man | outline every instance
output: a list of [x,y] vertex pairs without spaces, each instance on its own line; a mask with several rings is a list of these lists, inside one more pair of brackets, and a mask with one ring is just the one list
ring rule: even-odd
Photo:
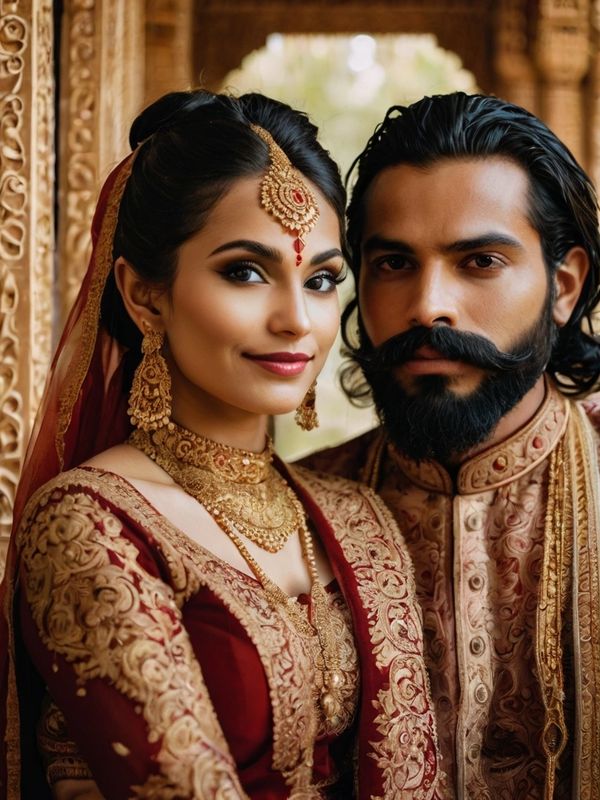
[[501,800],[600,797],[600,503],[598,458],[600,403],[568,399],[591,391],[600,376],[600,345],[586,328],[600,292],[600,251],[596,200],[590,181],[562,143],[535,116],[495,98],[454,94],[391,109],[357,160],[358,173],[348,213],[352,265],[358,288],[358,316],[355,324],[356,301],[344,313],[346,344],[356,342],[342,381],[352,399],[373,395],[383,427],[309,460],[310,466],[366,481],[383,496],[399,522],[411,550],[422,612],[443,763],[457,798]]

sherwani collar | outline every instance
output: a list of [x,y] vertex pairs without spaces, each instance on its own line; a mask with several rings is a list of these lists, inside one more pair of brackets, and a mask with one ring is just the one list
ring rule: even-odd
[[566,428],[570,409],[565,398],[547,378],[544,401],[534,416],[528,423],[506,439],[477,454],[461,465],[455,481],[442,465],[432,460],[414,461],[403,454],[391,443],[386,444],[389,456],[399,469],[415,484],[426,490],[450,495],[454,494],[465,495],[495,489],[525,475],[546,459],[559,442]]

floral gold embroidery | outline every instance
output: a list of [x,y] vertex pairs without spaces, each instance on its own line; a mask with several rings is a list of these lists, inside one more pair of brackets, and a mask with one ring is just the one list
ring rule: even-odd
[[576,407],[573,414],[570,458],[573,477],[572,485],[574,518],[573,526],[575,531],[573,579],[576,610],[575,623],[576,688],[578,729],[576,733],[576,753],[578,758],[573,793],[581,800],[593,800],[600,784],[600,647],[600,494],[598,483],[600,445],[592,432],[590,423],[581,409]]
[[[137,562],[137,549],[121,533],[121,522],[83,491],[66,494],[53,487],[37,494],[24,517],[20,530],[25,593],[42,641],[50,651],[61,654],[71,663],[81,685],[95,677],[109,680],[119,691],[142,705],[150,742],[161,743],[156,759],[163,774],[157,778],[164,790],[161,799],[171,796],[245,797],[207,693],[170,587],[145,572]],[[146,787],[137,791],[137,797],[149,797]]]
[[[102,640],[109,640],[113,632],[107,629],[116,609],[127,617],[135,609],[137,622],[145,627],[143,638],[140,629],[127,622],[121,639],[128,634],[146,639],[143,648],[126,647],[113,653],[101,674],[90,664],[101,659],[87,656],[88,667],[77,667],[77,674],[87,679],[98,674],[114,681],[117,688],[139,703],[148,722],[150,741],[161,741],[166,764],[161,763],[162,774],[150,776],[142,787],[136,787],[136,798],[178,798],[192,780],[194,794],[188,796],[237,798],[245,796],[234,782],[219,779],[208,749],[191,774],[173,764],[176,753],[182,762],[198,734],[196,715],[202,720],[207,707],[215,717],[198,666],[189,650],[183,654],[193,661],[203,696],[191,699],[184,693],[174,697],[174,682],[186,672],[183,664],[172,665],[161,637],[169,637],[172,647],[179,648],[184,631],[178,627],[181,606],[202,586],[207,586],[241,622],[257,649],[269,683],[274,724],[273,769],[280,770],[291,789],[290,798],[323,798],[320,789],[312,785],[312,752],[317,735],[338,734],[351,723],[356,712],[358,689],[358,663],[349,612],[339,592],[329,597],[332,622],[339,641],[344,680],[342,709],[336,725],[327,724],[317,711],[317,698],[323,679],[320,652],[312,637],[301,636],[282,611],[274,610],[260,586],[189,539],[155,511],[126,482],[111,474],[108,480],[100,472],[87,470],[73,470],[54,480],[53,486],[75,491],[73,487],[87,487],[97,495],[104,495],[151,533],[150,538],[167,565],[173,590],[152,578],[135,564],[136,548],[120,535],[121,522],[82,490],[65,496],[55,487],[56,498],[35,516],[36,533],[30,532],[31,548],[46,559],[49,551],[43,532],[50,516],[60,518],[59,529],[74,528],[68,540],[77,542],[77,563],[92,564],[97,575],[95,584],[100,590],[96,604],[85,611],[87,624],[104,626]],[[170,633],[163,629],[146,641],[155,611],[148,620],[140,609],[147,604],[146,593],[163,609],[167,602],[173,622]],[[115,588],[115,578],[105,558],[106,553],[117,554],[128,566],[123,590]],[[203,731],[208,748],[215,729],[218,751],[226,747],[215,718],[214,725]],[[84,625],[68,639],[71,648],[85,632]],[[137,597],[136,590],[143,576],[147,588],[143,597]],[[110,532],[109,542],[97,535],[99,526]],[[65,581],[72,570],[71,563],[60,571]],[[99,537],[98,546],[91,549],[86,539]],[[184,712],[188,706],[197,712],[189,718]],[[146,707],[148,703],[159,706],[156,713]],[[85,659],[88,645],[78,655]],[[150,692],[143,690],[147,681],[152,687]],[[112,586],[107,600],[102,596]]]
[[570,582],[572,547],[570,499],[568,489],[571,480],[569,460],[565,457],[566,444],[563,438],[550,456],[547,503],[544,536],[544,552],[543,565],[539,586],[539,599],[537,613],[536,658],[545,711],[545,719],[542,742],[546,758],[545,799],[550,800],[554,797],[558,760],[565,747],[568,735],[564,714],[564,689],[562,635],[562,613],[571,587]]
[[323,477],[300,468],[293,473],[312,493],[334,530],[337,539],[358,578],[358,591],[369,616],[369,627],[372,646],[378,668],[389,674],[389,689],[379,691],[374,703],[377,712],[376,725],[381,737],[371,743],[372,754],[383,774],[384,796],[373,800],[431,800],[443,797],[444,779],[436,760],[437,740],[427,674],[422,654],[421,614],[417,604],[409,557],[403,548],[401,535],[390,513],[370,489],[339,478]]
[[[546,757],[541,743],[545,713],[540,676],[536,668],[536,608],[539,604],[540,576],[544,562],[544,528],[550,455],[569,426],[571,483],[565,505],[572,513],[565,542],[571,548],[571,529],[574,534],[571,574],[565,584],[567,600],[563,621],[565,717],[569,737],[556,774],[556,796],[593,800],[600,784],[600,535],[600,393],[579,402],[568,402],[549,381],[546,400],[528,426],[464,465],[458,494],[452,491],[452,481],[411,464],[406,468],[390,454],[382,429],[309,459],[311,466],[351,477],[359,476],[380,492],[399,524],[413,558],[420,604],[423,608],[427,663],[430,671],[444,766],[459,797],[490,798],[524,796],[541,799],[545,790]],[[554,658],[551,641],[547,643],[549,657]],[[579,428],[577,439],[570,428]]]
[[344,675],[344,684],[341,695],[342,707],[337,724],[327,723],[317,711],[317,700],[323,680],[323,666],[315,637],[302,636],[282,611],[275,610],[266,595],[256,583],[203,549],[161,518],[154,527],[160,534],[160,546],[164,553],[168,550],[184,563],[188,578],[187,596],[192,596],[203,584],[211,590],[241,623],[257,649],[269,684],[273,719],[273,768],[281,772],[292,791],[291,797],[304,797],[303,792],[316,792],[305,797],[322,797],[312,785],[312,753],[317,735],[338,735],[351,723],[357,706],[358,682],[358,662],[348,610],[339,593],[329,597],[332,622],[340,643],[341,669]]

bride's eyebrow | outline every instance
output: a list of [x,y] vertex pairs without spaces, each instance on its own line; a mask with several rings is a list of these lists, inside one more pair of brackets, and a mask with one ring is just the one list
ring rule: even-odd
[[241,249],[270,260],[281,262],[283,258],[281,251],[275,248],[270,247],[258,241],[243,239],[238,239],[222,244],[210,253],[211,256],[230,250],[237,250]]
[[[263,258],[280,263],[284,260],[282,253],[279,249],[270,247],[258,241],[243,239],[239,239],[222,244],[210,253],[210,256],[231,250],[245,250]],[[326,262],[334,258],[343,258],[343,252],[338,248],[332,248],[322,253],[317,254],[311,259],[310,264],[316,266]]]
[[343,258],[343,252],[338,248],[332,248],[328,250],[314,256],[310,261],[310,265],[316,266],[329,261],[334,258]]

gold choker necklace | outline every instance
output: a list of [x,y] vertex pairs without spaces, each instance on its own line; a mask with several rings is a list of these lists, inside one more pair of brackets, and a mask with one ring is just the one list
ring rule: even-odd
[[269,439],[263,452],[258,454],[224,445],[170,423],[167,427],[148,433],[138,429],[131,434],[130,443],[142,450],[160,466],[187,492],[196,498],[212,516],[220,518],[261,548],[273,553],[280,551],[294,532],[299,531],[304,517],[303,509],[295,495],[272,465],[273,449]]
[[[344,682],[335,633],[332,626],[327,593],[319,580],[312,539],[307,526],[303,507],[293,491],[272,465],[273,450],[269,439],[263,453],[257,454],[218,443],[170,423],[166,428],[149,432],[137,429],[129,436],[129,443],[149,456],[187,493],[200,502],[235,545],[254,573],[272,606],[284,608],[295,627],[303,636],[317,636],[323,664],[323,686],[320,693],[319,704],[326,719],[333,725],[337,724],[341,707],[340,691]],[[298,532],[311,581],[311,606],[308,618],[305,609],[271,580],[250,553],[240,534],[270,552],[279,552],[293,532]]]

